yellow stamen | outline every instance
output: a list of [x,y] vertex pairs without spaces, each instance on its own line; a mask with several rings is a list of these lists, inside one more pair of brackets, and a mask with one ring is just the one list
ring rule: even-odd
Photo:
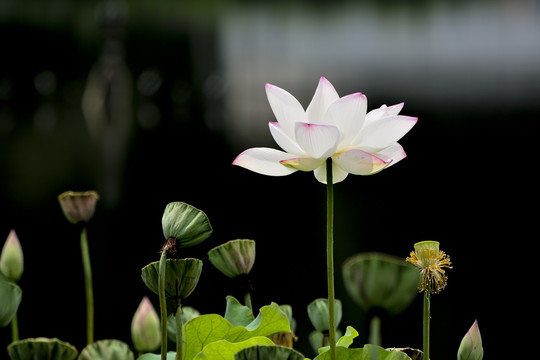
[[412,251],[406,260],[420,269],[421,277],[419,285],[419,291],[428,291],[431,293],[438,293],[445,288],[447,281],[447,277],[443,268],[452,268],[450,259],[448,255],[438,249],[438,242],[423,242],[415,245],[415,251]]

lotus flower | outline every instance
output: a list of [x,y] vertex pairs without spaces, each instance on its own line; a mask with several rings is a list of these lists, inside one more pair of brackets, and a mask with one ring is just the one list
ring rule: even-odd
[[305,171],[312,171],[319,182],[326,183],[326,159],[332,158],[333,184],[343,181],[349,173],[357,175],[369,175],[374,174],[402,160],[406,155],[403,149],[397,142],[415,125],[417,118],[402,115],[398,115],[404,104],[402,103],[391,106],[384,105],[367,113],[367,97],[361,93],[355,93],[340,98],[333,86],[326,78],[321,77],[313,98],[305,111],[296,98],[286,91],[274,85],[266,84],[266,91],[269,102],[277,121],[269,123],[270,131],[275,141],[285,151],[269,148],[252,148],[242,152],[232,163],[263,175],[280,176],[288,175],[298,170]]

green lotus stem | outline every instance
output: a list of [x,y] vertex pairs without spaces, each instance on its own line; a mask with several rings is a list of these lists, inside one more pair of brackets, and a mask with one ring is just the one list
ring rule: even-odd
[[381,319],[377,316],[375,315],[371,318],[370,323],[369,344],[379,345],[379,347],[382,343],[381,336]]
[[182,309],[181,304],[178,304],[178,306],[176,312],[176,349],[176,355],[175,359],[178,360],[182,360],[183,358],[183,332],[182,313]]
[[423,360],[429,360],[429,356],[430,328],[430,293],[429,289],[424,290],[423,319]]
[[327,266],[329,313],[329,325],[330,359],[335,360],[336,358],[335,312],[334,276],[333,241],[334,204],[333,193],[333,182],[332,159],[328,158],[326,162],[327,192]]
[[167,309],[165,293],[166,276],[166,251],[167,250],[163,249],[160,259],[159,266],[159,284],[158,288],[159,292],[160,315],[161,321],[161,360],[167,360]]
[[253,313],[251,297],[249,290],[248,290],[245,295],[244,298],[244,305],[250,309]]
[[87,343],[88,345],[94,342],[94,299],[93,295],[92,274],[89,250],[88,246],[87,235],[87,231],[86,226],[83,226],[80,236],[81,246],[81,251],[83,264],[84,278],[85,282],[86,304],[87,326]]
[[17,312],[16,311],[11,321],[11,325],[12,339],[13,342],[19,340],[19,333],[17,316]]

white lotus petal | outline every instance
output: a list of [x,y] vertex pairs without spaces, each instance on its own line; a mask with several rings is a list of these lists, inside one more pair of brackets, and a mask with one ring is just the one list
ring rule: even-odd
[[233,161],[233,165],[237,165],[247,169],[264,175],[279,176],[289,175],[297,170],[283,165],[279,161],[290,159],[292,155],[275,149],[267,148],[251,148],[243,152]]
[[334,162],[342,169],[347,172],[357,175],[370,175],[380,171],[386,167],[390,163],[374,155],[359,149],[352,149],[332,158]]
[[383,105],[379,108],[371,111],[366,115],[366,124],[371,122],[382,118],[387,116],[398,115],[404,105],[403,101],[402,103],[397,104],[390,106]]
[[285,90],[270,84],[266,84],[266,91],[267,97],[273,112],[282,129],[290,138],[294,139],[294,124],[299,121],[302,122],[307,122],[307,117],[303,108],[296,98]]
[[329,125],[323,125],[303,123],[300,122],[295,125],[295,133],[298,144],[310,157],[317,159],[326,158],[332,155],[335,151],[341,135],[337,127]]
[[[332,183],[334,184],[338,183],[342,181],[347,177],[348,173],[342,169],[333,161],[332,170]],[[327,184],[326,163],[325,161],[320,167],[314,170],[314,174],[317,180],[322,183]]]
[[390,162],[387,167],[389,167],[395,164],[407,156],[402,146],[396,142],[390,146],[374,154],[378,157],[388,162]]
[[381,150],[393,144],[403,137],[417,122],[417,118],[399,115],[395,115],[382,118],[365,125],[360,135],[360,138],[354,140],[355,147],[360,147],[364,149],[374,149]]
[[342,135],[340,142],[337,147],[338,151],[349,145],[358,135],[364,124],[367,108],[367,97],[361,93],[355,93],[343,97],[331,104],[325,115],[325,124],[335,125],[339,130]]
[[312,171],[320,166],[323,162],[327,161],[324,159],[302,158],[293,158],[289,159],[280,161],[284,166],[290,167],[296,170],[307,171]]
[[306,155],[304,151],[299,147],[297,143],[286,134],[283,130],[280,124],[276,122],[270,122],[269,125],[270,131],[274,139],[279,146],[284,150],[289,153],[299,155]]
[[329,107],[332,103],[339,99],[339,96],[332,84],[325,78],[321,77],[314,95],[306,111],[307,117],[307,122],[315,124],[322,124],[324,119],[324,115]]

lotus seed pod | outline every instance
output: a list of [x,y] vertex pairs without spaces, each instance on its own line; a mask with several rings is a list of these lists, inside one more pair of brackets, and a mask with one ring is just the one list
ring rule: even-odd
[[99,197],[96,191],[79,192],[67,191],[57,196],[62,210],[66,218],[73,224],[82,223],[88,223],[94,215],[96,204]]
[[[188,258],[184,259],[166,259],[165,282],[165,293],[166,297],[174,301],[187,298],[194,290],[199,280],[201,274],[203,262],[193,258]],[[159,294],[159,261],[151,263],[142,269],[141,275],[144,282],[154,293]]]
[[419,273],[413,266],[400,258],[381,253],[360,253],[349,258],[343,263],[342,271],[345,287],[349,295],[354,301],[359,306],[366,312],[373,308],[383,308],[390,314],[399,314],[408,307],[418,294]]
[[[307,309],[309,318],[313,325],[316,330],[322,332],[329,330],[329,304],[328,299],[319,298],[315,300],[309,304]],[[341,301],[335,298],[335,307],[334,311],[335,315],[335,327],[337,328],[341,320],[342,316],[342,308]]]
[[171,202],[166,207],[162,219],[162,226],[165,239],[176,239],[176,247],[183,248],[193,246],[203,241],[210,236],[213,230],[205,213],[183,202]]
[[234,278],[240,275],[249,274],[255,262],[255,241],[247,239],[236,239],[211,249],[208,253],[209,261],[219,270],[229,278]]

